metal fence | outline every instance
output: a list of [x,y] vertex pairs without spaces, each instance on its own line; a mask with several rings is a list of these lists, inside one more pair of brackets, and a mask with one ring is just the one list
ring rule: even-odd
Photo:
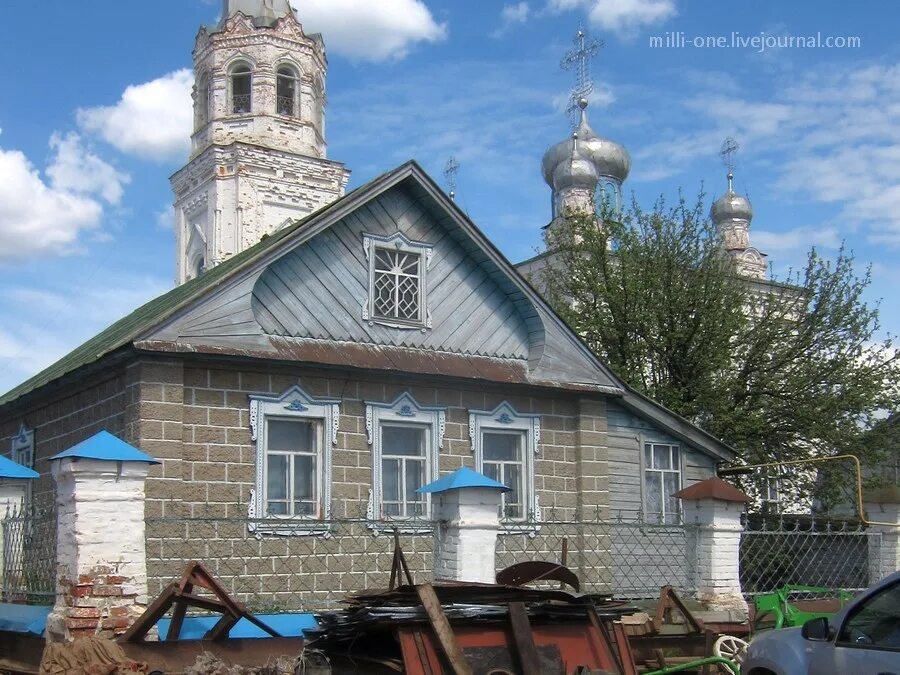
[[598,518],[576,521],[547,520],[525,523],[506,528],[506,532],[498,538],[497,563],[499,569],[528,560],[560,561],[565,539],[566,565],[577,573],[582,583],[582,592],[611,594],[616,597],[631,599],[658,598],[661,586],[670,585],[681,591],[692,591],[687,545],[687,534],[692,526],[644,521],[638,514],[628,520],[620,516],[611,521]]
[[857,590],[865,588],[881,578],[880,561],[881,535],[855,522],[792,516],[750,517],[741,538],[740,553],[740,575],[742,590],[748,595],[769,592],[785,585],[807,585],[839,590]]
[[[370,521],[364,518],[347,518],[318,522],[305,530],[296,521],[201,517],[197,518],[152,518],[147,520],[148,587],[152,598],[179,575],[192,560],[204,563],[228,591],[256,612],[321,610],[335,608],[348,593],[388,586],[393,555],[393,529],[399,523]],[[546,519],[506,527],[498,538],[496,562],[498,570],[525,560],[560,561],[565,541],[567,563],[580,577],[585,592],[606,593],[628,598],[658,597],[660,587],[669,584],[687,591],[688,567],[684,526],[656,525],[639,521],[561,521]],[[431,579],[437,523],[425,520],[400,523],[400,543],[416,583]]]
[[56,514],[51,506],[22,511],[17,507],[0,516],[0,601],[8,603],[52,605],[55,597],[56,545]]

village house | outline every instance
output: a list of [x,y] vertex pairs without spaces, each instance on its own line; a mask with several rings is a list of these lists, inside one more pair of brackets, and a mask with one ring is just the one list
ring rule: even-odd
[[[286,0],[226,0],[221,23],[200,29],[195,49],[195,130],[190,162],[174,175],[177,285],[0,398],[0,441],[42,476],[29,491],[30,508],[53,500],[49,458],[104,430],[154,457],[145,488],[147,522],[216,517],[236,525],[213,543],[180,527],[148,527],[146,541],[151,591],[181,572],[181,562],[201,554],[239,562],[243,576],[276,574],[271,559],[290,556],[291,541],[308,548],[335,541],[335,521],[356,518],[366,525],[329,552],[353,563],[316,572],[317,589],[355,590],[368,582],[364,571],[379,567],[360,540],[398,526],[411,541],[431,516],[430,498],[416,489],[464,465],[508,485],[501,508],[505,525],[535,534],[544,519],[609,521],[619,516],[665,524],[679,522],[678,490],[715,475],[716,465],[734,460],[734,451],[704,431],[632,390],[590,352],[500,251],[414,161],[405,163],[344,195],[350,172],[326,156],[324,121],[325,52],[321,36],[305,34]],[[581,194],[598,171],[564,146],[557,147],[551,179],[558,205]],[[583,112],[584,142],[596,141],[592,163],[608,161]],[[607,189],[620,190],[628,171],[619,165],[605,176]],[[586,545],[608,553],[610,542],[599,536]],[[423,536],[419,557],[422,566],[430,543]]]

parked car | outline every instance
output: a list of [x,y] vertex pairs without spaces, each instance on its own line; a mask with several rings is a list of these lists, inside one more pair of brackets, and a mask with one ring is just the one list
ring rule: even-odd
[[900,571],[860,594],[831,619],[824,617],[813,618],[800,627],[769,631],[759,634],[750,644],[742,664],[741,675],[900,675]]

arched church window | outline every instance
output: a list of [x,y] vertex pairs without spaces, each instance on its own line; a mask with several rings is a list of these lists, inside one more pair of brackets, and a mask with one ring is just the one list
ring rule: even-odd
[[290,66],[281,66],[277,72],[277,95],[276,102],[278,114],[293,117],[298,116],[299,110],[298,100],[299,84],[299,78],[296,70]]
[[231,86],[232,112],[235,114],[250,113],[252,109],[252,76],[250,67],[245,64],[239,64],[232,69],[231,74]]

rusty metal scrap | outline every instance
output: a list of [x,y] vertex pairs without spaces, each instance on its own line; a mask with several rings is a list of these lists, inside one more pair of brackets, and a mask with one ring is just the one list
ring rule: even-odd
[[[212,640],[220,640],[228,638],[231,629],[242,619],[249,621],[272,637],[279,638],[279,634],[249,612],[243,604],[233,599],[224,588],[201,563],[194,561],[187,566],[179,582],[169,584],[129,629],[120,638],[121,642],[141,642],[161,618],[174,607],[166,641],[173,641],[179,638],[184,619],[189,607],[206,610],[223,615],[220,619],[206,634],[203,639]],[[195,588],[203,589],[212,594],[213,598],[199,596],[194,593]]]

